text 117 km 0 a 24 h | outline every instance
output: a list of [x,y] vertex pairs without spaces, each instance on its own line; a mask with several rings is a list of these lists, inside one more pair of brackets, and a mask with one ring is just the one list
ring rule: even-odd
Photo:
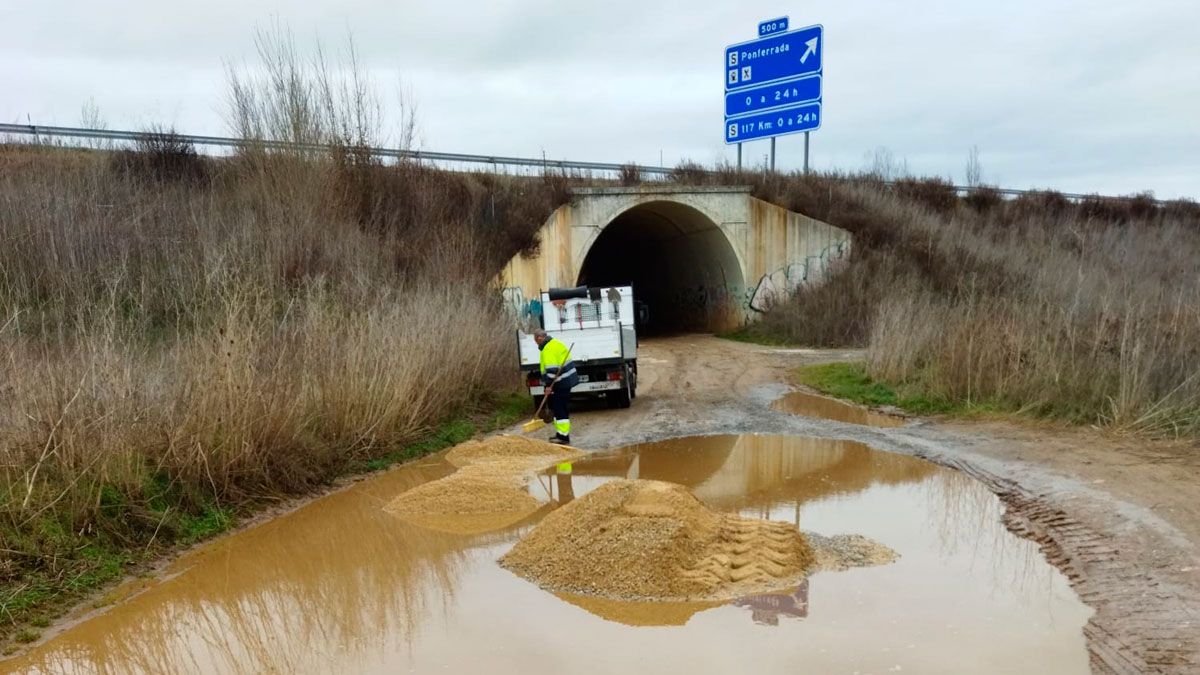
[[770,111],[726,121],[726,142],[734,143],[805,131],[810,131],[820,126],[820,114],[821,104],[817,102],[783,109]]

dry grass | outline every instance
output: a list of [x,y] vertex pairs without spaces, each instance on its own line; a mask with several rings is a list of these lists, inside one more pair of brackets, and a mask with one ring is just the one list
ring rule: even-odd
[[1057,217],[1026,215],[1011,218],[1000,212],[983,221],[926,214],[913,224],[929,233],[945,257],[965,250],[987,267],[1000,270],[1015,281],[999,288],[985,281],[986,275],[964,275],[958,292],[947,294],[920,287],[892,293],[880,303],[869,336],[869,367],[873,375],[892,381],[918,381],[922,387],[956,400],[987,403],[1165,435],[1200,433],[1200,362],[1196,360],[1200,336],[1200,281],[1194,263],[1200,253],[1200,223],[1157,213],[1138,212],[1137,202],[1127,206],[1133,215],[1120,211],[1095,216],[1086,202]]
[[185,535],[190,517],[274,495],[304,491],[371,457],[392,452],[511,380],[506,317],[487,282],[503,260],[534,242],[533,234],[557,203],[553,183],[491,176],[449,175],[414,167],[340,166],[335,159],[248,157],[204,161],[203,179],[144,175],[155,159],[8,146],[0,148],[0,406],[0,534],[4,534],[0,583],[15,585],[30,572],[60,572],[73,550],[97,537],[114,546],[140,546]]
[[[12,618],[28,617],[46,591],[92,578],[82,550],[112,554],[203,536],[247,503],[306,491],[374,457],[395,453],[446,420],[474,407],[484,393],[512,387],[507,318],[488,282],[503,260],[535,243],[534,234],[561,196],[554,181],[448,174],[416,167],[343,164],[336,158],[250,156],[202,161],[203,176],[146,175],[154,166],[174,166],[146,157],[0,146],[0,404],[0,603]],[[105,579],[121,572],[108,563]],[[27,589],[42,589],[26,603]]]
[[1003,201],[993,188],[978,186],[959,199],[944,180],[901,179],[889,188],[877,177],[738,174],[726,167],[707,177],[685,167],[678,174],[696,181],[751,184],[759,197],[852,231],[856,244],[848,264],[825,286],[802,290],[748,330],[761,338],[814,345],[867,345],[870,375],[945,400],[1022,410],[1157,435],[1200,434],[1200,278],[1195,261],[1200,259],[1200,206],[1183,200],[1157,206],[1147,194],[1125,199],[1090,197],[1076,204],[1051,191]]
[[[0,146],[0,639],[62,598],[120,575],[122,564],[160,546],[219,531],[242,506],[308,490],[415,442],[444,422],[478,407],[483,396],[512,387],[509,321],[489,281],[511,255],[536,246],[536,231],[566,196],[563,179],[449,173],[410,164],[385,166],[360,150],[372,140],[362,89],[310,68],[296,70],[286,54],[280,65],[315,94],[310,100],[235,85],[235,98],[253,92],[255,105],[235,106],[239,129],[262,131],[231,158],[203,158],[167,131],[131,151],[112,152],[11,145]],[[290,119],[293,132],[334,144],[333,151],[280,151],[259,143]]]

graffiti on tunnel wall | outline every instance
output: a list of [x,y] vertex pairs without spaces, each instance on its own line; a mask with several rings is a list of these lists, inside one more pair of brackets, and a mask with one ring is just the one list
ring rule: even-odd
[[848,241],[840,241],[826,247],[816,255],[806,257],[804,261],[791,263],[762,277],[748,299],[746,308],[754,312],[762,313],[768,310],[771,305],[782,301],[801,288],[816,285],[824,281],[834,269],[837,263],[845,258],[849,250]]
[[509,314],[516,322],[520,329],[527,332],[540,327],[541,303],[537,298],[526,298],[523,287],[517,286],[502,288],[501,293],[503,303]]

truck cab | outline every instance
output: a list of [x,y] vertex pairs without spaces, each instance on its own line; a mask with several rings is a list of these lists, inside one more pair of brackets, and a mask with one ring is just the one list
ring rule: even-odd
[[571,355],[579,374],[579,382],[572,390],[572,397],[602,397],[611,408],[627,408],[636,397],[637,379],[637,361],[636,306],[631,285],[606,287],[582,287],[544,291],[527,307],[528,324],[517,331],[519,363],[535,405],[539,404],[544,393],[540,375],[540,354],[531,330],[539,327],[571,347]]

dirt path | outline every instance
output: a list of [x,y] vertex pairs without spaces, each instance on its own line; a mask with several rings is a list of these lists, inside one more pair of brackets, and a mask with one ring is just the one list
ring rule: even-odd
[[960,469],[982,481],[1008,505],[1005,519],[1010,529],[1039,543],[1050,561],[1066,573],[1079,595],[1097,611],[1085,629],[1093,670],[1102,673],[1200,673],[1200,447],[1195,443],[1161,443],[1109,436],[1098,431],[1000,423],[947,423],[920,421],[898,429],[877,429],[795,416],[770,409],[769,403],[788,389],[789,371],[799,365],[852,358],[853,351],[776,349],[692,335],[644,342],[639,351],[640,396],[628,411],[584,410],[573,416],[578,427],[573,439],[582,448],[599,449],[670,436],[724,433],[787,433],[859,440],[878,448],[919,456]]

